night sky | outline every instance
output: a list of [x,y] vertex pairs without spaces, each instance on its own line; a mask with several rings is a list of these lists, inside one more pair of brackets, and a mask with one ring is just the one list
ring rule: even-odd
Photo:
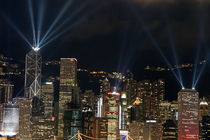
[[[67,31],[42,49],[41,52],[45,60],[59,59],[61,57],[76,57],[79,61],[79,67],[94,70],[116,71],[123,72],[129,69],[134,73],[136,79],[141,80],[145,78],[143,68],[148,65],[167,67],[166,62],[163,58],[163,54],[171,65],[175,65],[175,61],[173,57],[173,52],[177,53],[178,60],[180,64],[185,63],[194,63],[198,54],[198,60],[206,59],[209,61],[210,22],[209,13],[210,2],[207,0],[73,0],[73,4],[71,5],[58,23],[59,26],[66,19],[71,16],[73,12],[77,10],[84,5],[80,12],[69,22],[62,29]],[[32,39],[30,20],[28,10],[27,0],[1,0],[0,5],[0,51],[6,55],[20,60],[24,60],[25,55],[30,49],[26,42],[22,39],[8,23],[5,19],[9,19],[30,39]],[[56,16],[65,4],[66,0],[44,0],[46,4],[43,25],[43,32],[45,32]],[[203,95],[207,95],[210,91],[209,83],[210,81],[210,68],[208,62],[206,67],[198,85],[198,90]],[[36,14],[40,7],[38,4],[41,0],[34,0],[34,10]],[[181,76],[185,79],[189,82],[192,75],[189,71],[187,79],[185,74]],[[171,92],[177,92],[178,89],[173,89],[173,85],[169,85]],[[176,88],[178,84],[175,78],[173,78]],[[73,25],[73,28],[66,30]],[[173,51],[172,47],[176,48]]]

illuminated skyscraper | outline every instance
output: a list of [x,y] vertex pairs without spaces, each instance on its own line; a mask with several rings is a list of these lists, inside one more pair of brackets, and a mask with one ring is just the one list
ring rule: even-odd
[[27,55],[26,53],[25,68],[25,98],[33,98],[35,96],[39,97],[41,92],[41,74],[42,58],[40,52],[37,50],[31,50]]
[[178,133],[178,140],[199,140],[199,94],[196,90],[188,89],[183,89],[185,90],[181,90],[178,94]]
[[131,72],[128,76],[128,78],[127,78],[123,88],[123,91],[125,91],[127,95],[128,106],[129,105],[131,105],[135,100],[137,96],[138,98],[137,91],[137,81],[133,79],[133,75]]
[[59,137],[63,137],[64,135],[64,114],[67,109],[68,109],[68,105],[72,100],[73,89],[76,87],[77,87],[77,59],[73,58],[61,58],[60,65],[60,84],[59,101],[59,105],[58,122],[58,135]]
[[163,125],[166,121],[167,120],[172,119],[171,103],[171,102],[166,101],[162,101],[160,104],[160,109],[159,107],[160,111],[160,121]]
[[164,80],[160,80],[154,81],[152,82],[148,80],[144,80],[139,83],[140,89],[141,94],[143,102],[144,116],[145,119],[155,119],[155,120],[159,119],[160,115],[160,102],[164,100],[165,88],[165,84]]
[[31,122],[32,120],[32,124],[31,126],[32,130],[33,130],[31,134],[32,134],[32,140],[53,140],[54,138],[54,120],[46,119],[45,116],[33,116]]
[[17,104],[19,107],[19,116],[20,114],[19,121],[19,130],[18,137],[22,140],[30,140],[32,139],[31,132],[32,132],[31,125],[31,114],[32,110],[31,103],[31,99],[23,98],[16,98],[12,100],[14,101],[13,102]]
[[44,112],[45,116],[47,119],[51,119],[53,117],[53,113],[54,107],[53,109],[54,94],[54,86],[53,82],[47,82],[43,85],[42,86],[42,97],[44,105]]
[[128,124],[129,120],[128,109],[127,100],[127,96],[126,92],[122,92],[120,101],[121,103],[119,110],[119,116],[120,120],[119,118],[120,122],[119,125],[119,129],[123,129],[124,130],[128,129]]
[[11,101],[13,93],[14,85],[10,83],[10,82],[4,79],[1,79],[0,82],[0,103],[7,103]]
[[102,81],[100,89],[100,92],[103,94],[105,94],[109,92],[111,88],[109,80],[106,78]]
[[155,121],[157,120],[146,120],[145,124],[144,122],[143,131],[143,139],[146,140],[162,140],[162,124],[161,124],[157,122]]
[[118,118],[120,118],[119,116],[121,115],[120,112],[121,109],[120,108],[121,106],[119,105],[120,97],[120,93],[113,92],[109,92],[108,94],[107,92],[105,103],[105,113],[106,111],[105,117],[106,117],[108,122],[107,127],[107,140],[116,140],[118,135],[119,135],[119,126],[121,122],[122,121]]
[[0,107],[2,107],[0,111],[0,135],[3,136],[7,136],[11,137],[12,136],[16,136],[18,134],[19,130],[19,106],[17,104],[9,103],[5,103]]

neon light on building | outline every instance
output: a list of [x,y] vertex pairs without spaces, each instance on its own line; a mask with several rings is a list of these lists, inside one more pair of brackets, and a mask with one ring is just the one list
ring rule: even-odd
[[111,92],[107,93],[106,100],[106,117],[108,121],[107,130],[107,139],[110,140],[116,140],[117,138],[119,127],[119,102],[118,104],[119,100],[120,94],[115,92],[111,93],[109,93]]

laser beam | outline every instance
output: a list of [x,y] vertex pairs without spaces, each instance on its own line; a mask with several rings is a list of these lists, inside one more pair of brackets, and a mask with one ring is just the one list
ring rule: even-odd
[[37,28],[38,32],[37,30],[37,41],[39,44],[41,35],[44,19],[45,9],[44,11],[45,7],[45,5],[44,0],[41,0],[40,4],[39,5],[40,9],[38,11]]
[[41,47],[43,47],[47,45],[59,37],[63,34],[70,30],[77,25],[88,18],[91,14],[92,16],[92,13],[96,12],[99,8],[99,7],[92,10],[92,11],[88,13],[72,24],[68,27],[62,30],[58,33],[52,37],[47,41],[43,44],[41,44]]
[[60,30],[68,23],[80,12],[82,11],[82,10],[86,5],[87,4],[83,4],[83,5],[79,7],[81,8],[79,8],[75,11],[74,11],[72,15],[69,15],[71,16],[63,21],[65,22],[63,22],[58,26],[51,32],[48,33],[48,37],[47,35],[44,39],[43,37],[42,39],[39,44],[40,44],[40,46],[44,47],[47,42],[48,45],[47,40],[48,40],[54,36],[54,35],[58,33],[59,35],[59,30]]
[[56,17],[55,19],[50,26],[47,31],[44,35],[40,42],[41,45],[43,43],[43,39],[44,41],[45,39],[48,35],[53,29],[59,21],[63,16],[66,11],[72,3],[74,1],[72,0],[67,0],[67,1],[63,7],[62,8],[62,9]]
[[179,65],[178,57],[177,56],[175,47],[175,43],[173,39],[171,28],[169,26],[170,24],[168,20],[168,16],[164,15],[166,16],[164,18],[167,25],[167,31],[168,37],[172,51],[173,57],[175,61],[176,67],[177,65],[176,69],[177,73],[177,77],[179,78],[179,81],[182,87],[183,88],[184,88],[183,81],[182,77],[181,72],[178,67]]
[[31,0],[28,0],[28,6],[30,21],[33,35],[33,45],[36,46],[37,44],[36,36],[36,32],[34,18],[33,5]]
[[206,66],[206,63],[204,63],[204,65],[203,63],[199,72],[196,80],[195,81],[193,86],[191,87],[194,88],[197,86],[197,85],[201,77],[204,70]]
[[183,88],[183,84],[181,83],[179,78],[172,68],[172,66],[166,57],[163,52],[160,48],[159,44],[158,43],[154,38],[151,32],[145,28],[145,24],[144,21],[139,17],[141,16],[137,16],[136,13],[135,11],[135,16],[136,14],[137,18],[141,25],[143,30],[149,38],[151,41],[153,45],[157,49],[161,56],[164,60],[166,64],[171,70],[176,79]]
[[[201,18],[197,21],[199,21],[199,31],[198,38],[197,49],[196,56],[194,64],[193,77],[192,83],[192,87],[195,87],[197,84],[200,78],[204,68],[206,67],[204,66],[202,67],[200,72],[198,72],[198,66],[201,50],[203,46],[206,47],[205,38],[205,16],[206,14],[204,10],[205,10],[205,7],[202,7],[202,9],[199,13],[199,18]],[[201,15],[200,17],[200,13],[201,11]]]
[[29,39],[25,36],[21,30],[19,29],[18,28],[12,21],[12,20],[7,17],[8,16],[2,15],[3,17],[7,22],[18,34],[31,48],[33,46],[32,43],[30,43]]

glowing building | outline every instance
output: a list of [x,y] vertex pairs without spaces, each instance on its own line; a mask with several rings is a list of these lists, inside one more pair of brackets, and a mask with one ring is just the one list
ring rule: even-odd
[[15,136],[18,134],[19,130],[19,106],[15,104],[11,103],[5,103],[1,106],[2,108],[1,107],[0,124],[0,135],[2,136],[6,136],[10,137]]
[[162,124],[159,123],[155,120],[146,120],[145,124],[144,122],[143,131],[143,139],[146,140],[162,140]]
[[172,120],[166,120],[164,124],[163,125],[163,135],[162,139],[165,140],[177,140],[177,134],[178,136],[177,131],[177,127],[176,123]]
[[143,137],[143,133],[144,123],[142,122],[133,122],[129,124],[129,133],[130,131],[129,135],[135,140],[144,140]]
[[97,110],[96,117],[100,118],[104,116],[103,109],[103,97],[101,96],[97,98]]
[[130,116],[130,122],[144,122],[143,109],[142,103],[142,99],[138,97],[137,97],[135,102],[133,104],[131,108],[130,109],[131,118]]
[[181,90],[178,94],[178,140],[199,140],[199,94],[196,90],[190,89],[183,89],[185,90]]
[[127,96],[126,92],[122,92],[120,100],[119,115],[119,129],[123,130],[127,130],[128,128],[129,117],[128,112]]
[[31,99],[23,98],[16,98],[12,100],[14,101],[13,102],[19,106],[19,130],[18,137],[22,140],[30,140],[32,139],[31,132],[32,131],[31,126],[31,114],[32,110],[31,103]]
[[11,101],[13,93],[14,85],[10,83],[10,82],[4,79],[1,79],[0,82],[0,103],[7,103]]
[[126,76],[129,78],[126,79],[123,89],[124,93],[125,91],[127,95],[126,99],[127,98],[128,105],[132,105],[132,104],[135,100],[137,96],[138,98],[137,91],[137,81],[133,79],[133,75],[131,72],[130,74]]
[[72,98],[73,90],[71,90],[75,87],[77,87],[77,59],[73,58],[61,58],[60,65],[60,86],[59,97],[59,101],[58,122],[58,135],[59,137],[63,137],[64,135],[64,114],[65,112],[68,108],[68,104],[71,102]]
[[166,120],[172,119],[171,103],[171,102],[166,101],[162,101],[160,104],[160,108],[159,106],[160,112],[160,121],[162,124],[166,122]]
[[119,113],[120,108],[119,104],[120,98],[120,93],[114,92],[109,92],[109,94],[108,92],[106,96],[105,99],[106,97],[105,110],[105,117],[106,117],[108,122],[107,127],[107,140],[116,140],[118,135],[119,135],[119,121],[122,121],[118,119],[120,118],[119,117],[120,113],[119,115],[120,111]]
[[45,116],[33,116],[31,119],[32,124],[31,127],[33,131],[31,132],[32,138],[32,140],[53,140],[54,138],[54,119],[46,119]]
[[107,119],[105,118],[95,118],[94,123],[94,130],[93,128],[94,132],[93,130],[94,134],[94,137],[97,139],[106,140],[107,138],[107,127],[108,123],[107,125]]
[[25,66],[25,98],[32,98],[35,97],[33,96],[40,97],[41,91],[41,75],[42,59],[41,55],[39,51],[40,50],[32,49],[27,55],[26,53]]
[[204,98],[200,100],[199,109],[199,120],[202,120],[203,115],[204,116],[208,116],[209,114],[208,110],[209,112],[208,108],[209,110],[208,105],[208,103],[205,98]]
[[153,119],[158,120],[160,116],[160,102],[164,100],[165,88],[165,84],[164,80],[160,80],[154,81],[152,82],[148,80],[144,80],[139,83],[140,89],[141,94],[143,102],[144,116],[145,120],[149,119]]
[[69,136],[72,137],[79,131],[82,131],[83,117],[81,106],[80,99],[80,93],[79,95],[80,89],[77,87],[72,87],[72,94],[71,103],[67,105],[67,108],[65,109],[64,116],[64,124],[63,139],[68,139]]
[[106,78],[102,81],[100,89],[101,94],[105,94],[111,91],[109,90],[111,89],[109,80]]
[[44,105],[44,112],[46,119],[50,119],[54,116],[53,113],[54,109],[53,105],[54,97],[54,86],[53,82],[46,82],[46,83],[42,85],[42,97]]

